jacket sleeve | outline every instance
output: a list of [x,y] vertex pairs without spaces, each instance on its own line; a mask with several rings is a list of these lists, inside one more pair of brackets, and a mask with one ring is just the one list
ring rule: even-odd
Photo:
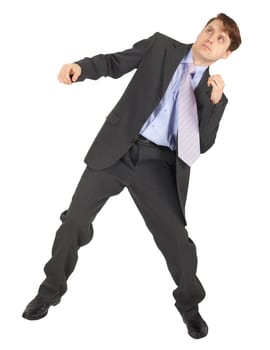
[[158,32],[155,32],[153,35],[146,39],[141,40],[137,42],[130,48],[120,52],[104,54],[99,54],[92,57],[91,58],[87,57],[78,61],[73,62],[80,65],[82,71],[80,76],[78,77],[77,82],[82,81],[86,79],[91,79],[95,80],[100,78],[102,76],[108,76],[112,78],[118,78],[136,68],[137,68],[143,58],[152,45],[155,39]]
[[214,144],[219,126],[222,117],[226,106],[228,102],[228,100],[224,93],[223,94],[220,102],[214,105],[209,99],[207,104],[204,109],[201,116],[201,120],[199,128],[200,128],[200,141],[201,153],[204,153]]

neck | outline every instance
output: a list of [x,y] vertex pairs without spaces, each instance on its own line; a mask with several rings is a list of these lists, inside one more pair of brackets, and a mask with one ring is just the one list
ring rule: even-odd
[[214,62],[210,62],[199,55],[197,55],[192,45],[192,50],[193,64],[196,66],[209,66]]

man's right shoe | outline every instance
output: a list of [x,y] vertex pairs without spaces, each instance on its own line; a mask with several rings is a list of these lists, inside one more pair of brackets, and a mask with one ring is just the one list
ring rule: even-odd
[[51,306],[55,306],[60,303],[61,298],[53,302],[49,302],[39,295],[37,295],[26,307],[22,315],[23,318],[30,320],[37,320],[42,318],[46,316],[50,307]]
[[195,315],[190,318],[185,317],[185,315],[182,315],[183,320],[187,327],[188,333],[192,338],[198,339],[204,337],[208,334],[208,328],[207,324],[203,318],[201,316],[199,312],[198,311]]

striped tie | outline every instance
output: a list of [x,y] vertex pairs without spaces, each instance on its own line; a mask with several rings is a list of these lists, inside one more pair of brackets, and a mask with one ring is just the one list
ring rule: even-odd
[[187,164],[191,166],[194,162],[200,155],[200,140],[197,108],[196,101],[193,89],[191,83],[191,79],[190,75],[194,69],[193,64],[188,62],[185,66],[185,70],[181,79],[179,93],[179,100],[178,131],[178,156]]

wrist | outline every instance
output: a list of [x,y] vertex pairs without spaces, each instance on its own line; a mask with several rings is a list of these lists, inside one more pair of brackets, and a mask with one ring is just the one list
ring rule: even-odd
[[221,98],[217,99],[211,99],[211,102],[214,104],[218,104],[219,102],[220,104]]

